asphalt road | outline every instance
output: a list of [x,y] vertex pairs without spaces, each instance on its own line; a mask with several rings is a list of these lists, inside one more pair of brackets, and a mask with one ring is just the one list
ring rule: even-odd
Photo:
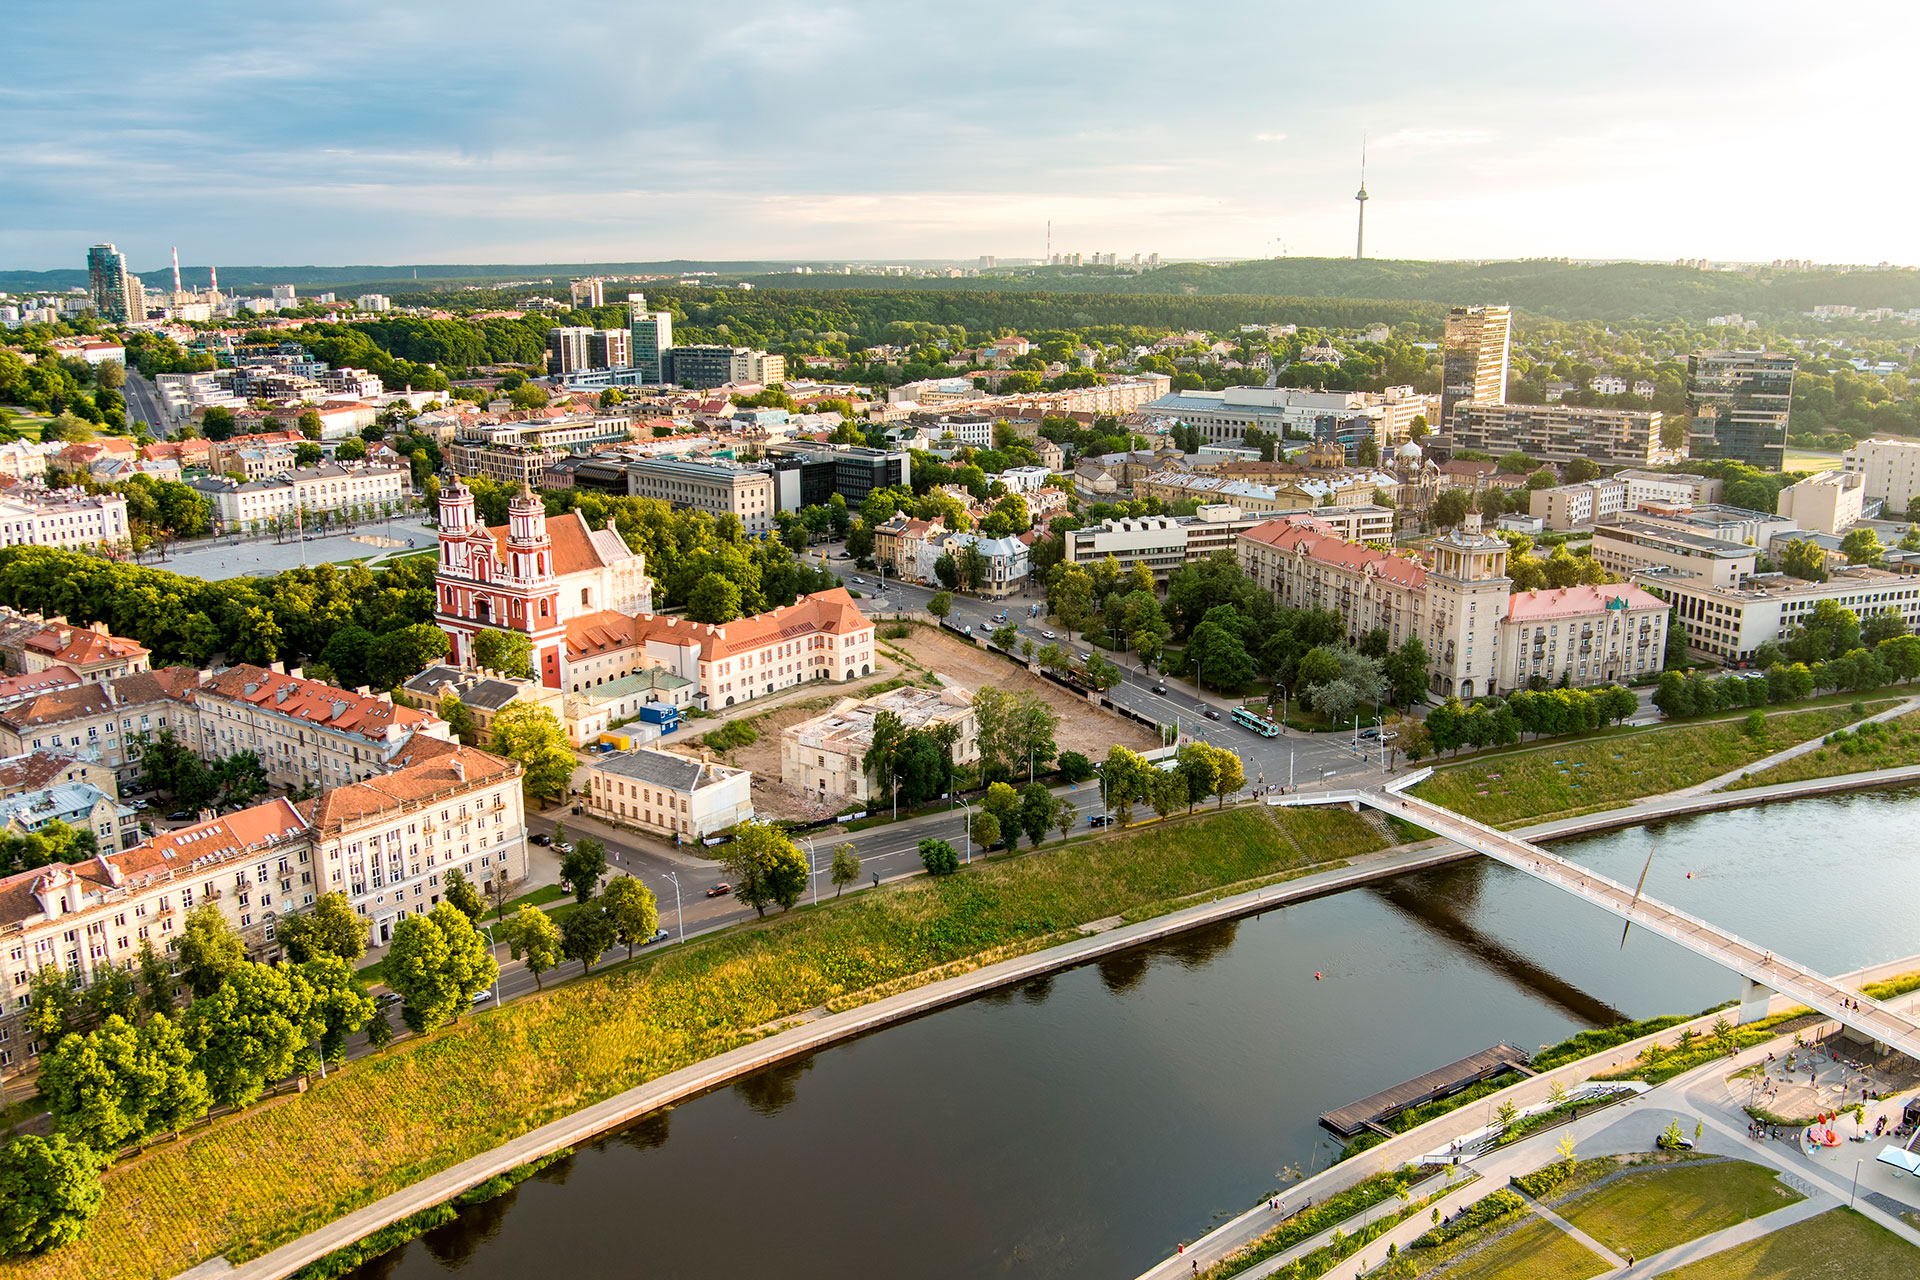
[[146,423],[147,432],[157,440],[167,438],[167,420],[154,384],[138,371],[130,367],[126,370],[126,380],[122,390],[126,403],[129,427],[139,422]]

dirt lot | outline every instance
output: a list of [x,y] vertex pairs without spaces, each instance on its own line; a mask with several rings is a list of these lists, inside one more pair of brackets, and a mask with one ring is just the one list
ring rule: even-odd
[[990,685],[1010,691],[1039,693],[1060,715],[1061,721],[1055,737],[1060,751],[1077,751],[1091,759],[1103,759],[1115,743],[1137,751],[1154,749],[1162,745],[1156,733],[1132,720],[1096,708],[1055,683],[1032,675],[1013,663],[940,632],[916,626],[908,638],[883,642],[909,654],[917,661],[973,690]]

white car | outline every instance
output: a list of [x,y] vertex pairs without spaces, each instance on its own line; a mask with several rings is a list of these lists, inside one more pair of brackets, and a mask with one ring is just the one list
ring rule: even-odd
[[494,991],[490,988],[474,994],[471,998],[471,1003],[476,1006],[486,1003],[494,998]]

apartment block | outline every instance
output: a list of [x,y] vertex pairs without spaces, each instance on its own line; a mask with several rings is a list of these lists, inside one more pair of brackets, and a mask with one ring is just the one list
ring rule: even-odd
[[1497,457],[1518,449],[1534,461],[1563,465],[1579,456],[1604,466],[1646,466],[1659,455],[1661,415],[1658,411],[1605,408],[1585,408],[1564,404],[1538,405],[1481,404],[1468,402],[1457,406],[1450,421],[1453,450],[1478,450]]
[[340,689],[290,673],[244,664],[214,674],[191,693],[198,734],[187,739],[203,758],[213,759],[248,750],[258,756],[273,784],[316,790],[343,786],[385,772],[418,738],[451,739],[447,723],[428,713],[396,705],[388,695]]
[[1865,477],[1859,473],[1829,469],[1779,491],[1776,511],[1780,516],[1791,520],[1802,530],[1835,535],[1841,534],[1864,516]]
[[131,539],[126,499],[118,494],[87,495],[80,489],[43,490],[17,487],[0,497],[0,546],[48,546],[77,550],[122,544]]
[[1443,360],[1441,422],[1450,430],[1457,407],[1464,405],[1491,406],[1505,403],[1512,317],[1510,305],[1454,307],[1446,317],[1442,352]]
[[1843,468],[1847,473],[1862,476],[1864,500],[1884,502],[1887,513],[1920,514],[1915,508],[1915,497],[1920,494],[1920,440],[1885,438],[1871,438],[1857,442],[1844,456]]
[[1615,480],[1598,480],[1531,491],[1529,495],[1529,514],[1542,520],[1547,528],[1562,531],[1587,526],[1599,519],[1622,512],[1628,508],[1629,488],[1627,482]]

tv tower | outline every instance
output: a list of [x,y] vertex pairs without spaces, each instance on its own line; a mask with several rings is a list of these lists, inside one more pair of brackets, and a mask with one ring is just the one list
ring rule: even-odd
[[177,247],[172,247],[172,269],[173,291],[177,298],[182,292],[179,262]]
[[1359,210],[1355,260],[1364,259],[1364,220],[1365,202],[1369,199],[1364,180],[1366,160],[1366,142],[1363,134],[1363,145],[1360,187],[1355,198],[1359,205]]

